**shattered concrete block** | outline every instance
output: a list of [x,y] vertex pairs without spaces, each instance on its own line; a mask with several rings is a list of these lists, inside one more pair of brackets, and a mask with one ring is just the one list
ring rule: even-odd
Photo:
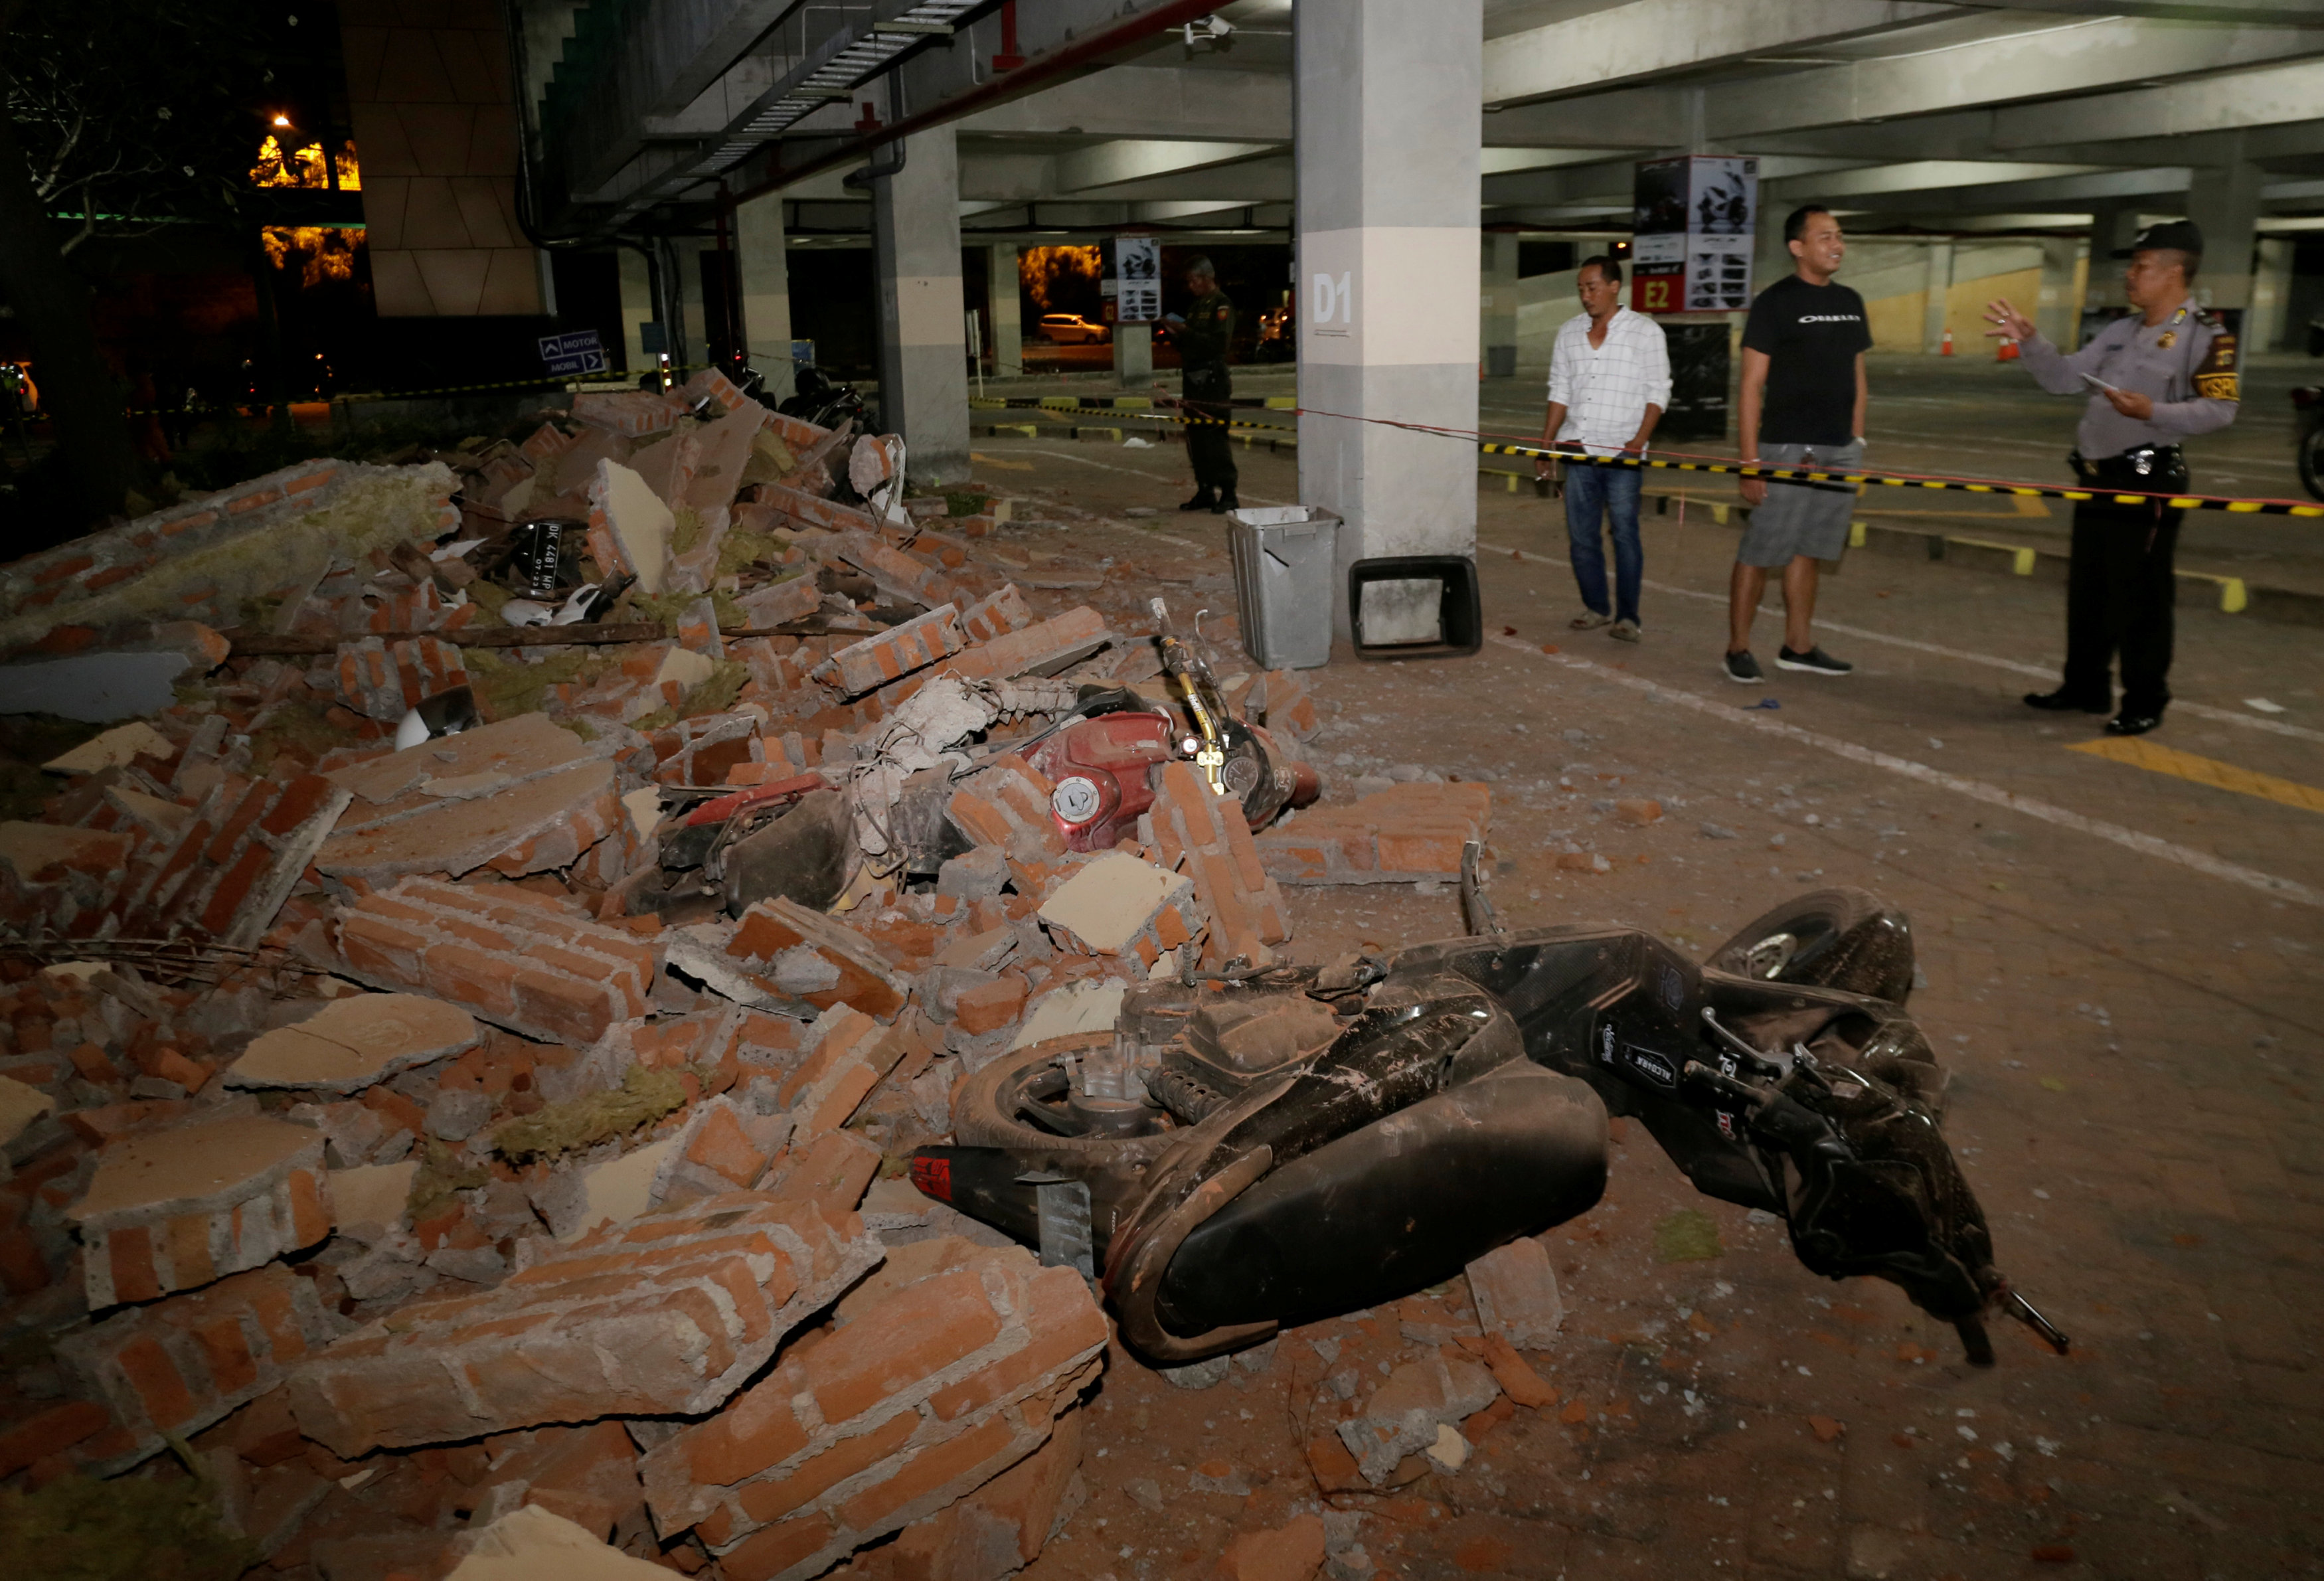
[[1238,799],[1213,795],[1194,765],[1176,761],[1162,766],[1151,815],[1157,854],[1165,864],[1191,878],[1206,922],[1205,963],[1216,966],[1238,957],[1255,966],[1272,964],[1272,946],[1290,938],[1290,920],[1276,881],[1266,873]]
[[723,953],[769,994],[807,1003],[824,1012],[844,1004],[882,1022],[890,1022],[904,1008],[910,983],[889,951],[844,922],[780,897],[754,903],[742,915]]
[[946,860],[937,871],[937,894],[965,899],[998,897],[1011,876],[1006,855],[1000,848],[981,845],[971,851]]
[[1240,1532],[1229,1541],[1217,1567],[1224,1581],[1311,1581],[1323,1563],[1327,1549],[1324,1518],[1314,1513],[1305,1513],[1278,1528]]
[[1093,654],[1112,639],[1099,612],[1084,606],[1037,624],[978,643],[950,661],[949,667],[967,679],[1009,679],[1022,675],[1056,676]]
[[378,887],[410,874],[465,874],[484,865],[511,877],[571,865],[622,821],[609,739],[588,743],[535,712],[484,726],[332,772],[326,779],[355,798],[337,817],[314,863],[322,873]]
[[110,1475],[163,1448],[165,1434],[185,1438],[277,1386],[337,1335],[341,1325],[320,1307],[314,1282],[277,1263],[232,1276],[204,1289],[125,1310],[63,1337],[55,1344],[59,1356],[109,1408],[121,1432],[96,1443],[88,1469]]
[[618,1550],[581,1524],[540,1502],[528,1502],[455,1541],[466,1552],[447,1575],[447,1581],[523,1581],[553,1576],[569,1581],[666,1581],[670,1570]]
[[1348,1453],[1354,1456],[1365,1479],[1376,1489],[1397,1483],[1398,1467],[1406,1457],[1423,1455],[1438,1444],[1441,1427],[1457,1430],[1462,1420],[1491,1404],[1499,1391],[1487,1368],[1469,1360],[1450,1361],[1440,1353],[1397,1367],[1354,1416],[1337,1423],[1337,1431]]
[[751,629],[766,629],[808,619],[822,607],[823,593],[812,573],[793,577],[738,596],[736,600]]
[[226,1086],[244,1088],[292,1087],[343,1094],[355,1093],[402,1070],[466,1050],[479,1040],[475,1021],[466,1011],[437,1000],[410,994],[355,994],[330,1001],[308,1019],[263,1033],[225,1073]]
[[246,1114],[203,1124],[118,1138],[104,1146],[88,1191],[71,1211],[86,1246],[83,1266],[88,1305],[95,1309],[199,1286],[314,1244],[329,1234],[333,1221],[320,1133],[278,1120]]
[[1627,798],[1615,800],[1614,808],[1617,818],[1622,822],[1641,826],[1649,825],[1659,820],[1663,815],[1662,806],[1657,800],[1640,798]]
[[661,963],[656,942],[626,929],[586,921],[545,898],[513,886],[471,886],[410,877],[384,892],[365,897],[340,915],[332,969],[380,988],[415,990],[463,1006],[485,1020],[539,1040],[589,1046],[616,1023],[643,1015]]
[[635,577],[639,590],[650,595],[662,592],[676,520],[671,511],[635,470],[604,460],[589,489],[588,541],[592,556],[607,577],[622,572]]
[[122,932],[134,938],[198,933],[243,948],[256,946],[351,801],[347,793],[318,775],[297,774],[286,780],[263,780],[246,783],[223,775],[168,845],[158,849],[123,884],[114,911]]
[[759,503],[772,507],[800,529],[816,529],[837,533],[859,533],[871,542],[878,542],[876,521],[866,512],[830,501],[788,485],[770,484],[760,485]]
[[626,1225],[654,1207],[654,1188],[678,1154],[677,1138],[665,1137],[612,1158],[557,1171],[531,1188],[530,1201],[556,1239],[568,1243],[604,1226]]
[[823,1015],[814,1025],[799,1065],[778,1086],[777,1101],[795,1115],[803,1133],[811,1135],[841,1128],[902,1056],[904,1040],[868,1014],[843,1003]]
[[1133,956],[1149,968],[1162,954],[1202,935],[1204,923],[1194,898],[1194,883],[1181,874],[1168,873],[1126,853],[1109,851],[1082,865],[1044,901],[1038,914],[1063,947],[1094,956]]
[[730,507],[750,459],[754,440],[770,415],[768,409],[750,401],[699,429],[693,434],[697,456],[683,502],[701,513]]
[[587,489],[595,479],[600,461],[627,465],[634,449],[629,438],[607,429],[588,427],[567,444],[538,478],[536,487],[545,487],[541,504],[554,498],[586,497]]
[[301,1430],[346,1458],[374,1448],[458,1440],[549,1422],[595,1420],[609,1415],[693,1415],[715,1410],[771,1355],[785,1336],[880,1262],[883,1252],[853,1213],[828,1218],[813,1206],[780,1202],[762,1193],[732,1192],[695,1201],[591,1234],[536,1261],[488,1292],[410,1306],[335,1343],[291,1380],[290,1401]]
[[470,683],[460,648],[436,637],[422,635],[389,643],[376,635],[341,644],[337,651],[338,695],[353,710],[384,723],[395,723],[422,700]]
[[640,447],[631,457],[628,465],[641,478],[653,495],[674,512],[684,504],[699,456],[696,434],[689,429],[680,429],[669,435]]
[[[759,1186],[790,1123],[788,1117],[776,1117],[772,1123],[747,1114],[730,1097],[722,1095],[695,1107],[655,1173],[648,1192],[650,1206],[659,1207]],[[773,1146],[761,1145],[761,1137],[772,1140]]]
[[1546,1349],[1554,1343],[1563,1318],[1562,1300],[1547,1250],[1539,1240],[1523,1236],[1471,1262],[1465,1271],[1480,1326],[1488,1336],[1497,1334],[1518,1349]]
[[0,1147],[12,1142],[44,1115],[54,1110],[57,1101],[36,1087],[11,1077],[0,1077]]
[[1027,1458],[943,1510],[912,1523],[884,1551],[892,1581],[1002,1581],[1038,1558],[1049,1539],[1087,1496],[1078,1474],[1083,1454],[1083,1412],[1077,1408],[1056,1417],[1049,1440]]
[[918,1243],[892,1253],[887,1267],[840,1302],[840,1325],[816,1344],[789,1356],[714,1419],[686,1428],[647,1453],[642,1469],[658,1530],[693,1530],[734,1581],[796,1581],[822,1572],[852,1550],[932,1513],[1033,1453],[1102,1364],[1107,1327],[1086,1287],[1070,1269],[1041,1269],[1023,1248],[987,1248],[948,1236]]
[[408,1159],[399,1162],[358,1166],[327,1171],[335,1218],[343,1234],[367,1226],[383,1234],[404,1228],[411,1185],[419,1169],[419,1160]]
[[998,590],[969,605],[961,614],[959,625],[970,643],[988,643],[1033,624],[1033,617],[1021,589],[1014,583],[1007,583]]
[[1267,873],[1284,883],[1339,884],[1458,881],[1462,846],[1469,838],[1484,839],[1489,826],[1490,791],[1486,785],[1467,782],[1434,784],[1396,784],[1351,804],[1321,804],[1290,814],[1254,839]]
[[846,697],[854,698],[930,665],[961,650],[964,643],[957,610],[946,603],[905,623],[840,650],[809,673],[813,680],[835,686]]
[[657,392],[639,391],[632,392],[579,392],[574,395],[570,414],[576,422],[606,430],[633,439],[670,429],[685,412],[686,406],[672,397]]
[[1049,804],[1055,786],[1019,755],[1010,752],[957,781],[946,806],[948,818],[974,846],[997,848],[1005,854],[1021,893],[1035,883],[1037,874],[1064,855],[1067,846]]

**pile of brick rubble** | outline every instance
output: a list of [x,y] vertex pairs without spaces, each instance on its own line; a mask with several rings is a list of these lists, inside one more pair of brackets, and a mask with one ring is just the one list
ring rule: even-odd
[[[778,415],[710,373],[673,393],[586,395],[521,443],[475,444],[402,467],[309,463],[0,569],[0,651],[54,688],[171,686],[170,704],[64,756],[42,820],[1,824],[0,1268],[14,1370],[0,1399],[0,1476],[32,1485],[186,1464],[206,1479],[251,1549],[285,1576],[433,1577],[494,1558],[605,1545],[684,1571],[749,1578],[821,1575],[876,1539],[883,1575],[997,1576],[1032,1558],[1077,1502],[1080,1413],[1106,1362],[1109,1322],[1086,1281],[913,1191],[900,1160],[948,1135],[959,1084],[1005,1050],[1109,1023],[1123,986],[1184,966],[1268,962],[1290,937],[1280,884],[1448,878],[1487,817],[1483,787],[1416,785],[1298,812],[1257,832],[1183,760],[1155,766],[1151,808],[1106,849],[1078,848],[1028,748],[1089,689],[1120,689],[1192,731],[1155,642],[1147,587],[1098,574],[1013,581],[1006,504],[979,491],[904,498],[901,446]],[[743,892],[665,869],[672,833],[707,807],[804,806],[803,786],[835,793],[844,844],[828,892]],[[590,620],[574,628],[482,563],[525,523],[570,518]],[[1315,726],[1296,676],[1227,674],[1230,707],[1288,747]]]

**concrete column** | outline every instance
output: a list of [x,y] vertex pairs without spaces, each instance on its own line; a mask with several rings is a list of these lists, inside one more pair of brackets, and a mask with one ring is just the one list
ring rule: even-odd
[[[1333,605],[1336,629],[1348,631],[1346,569],[1356,559],[1394,554],[1474,554],[1478,487],[1473,442],[1463,435],[1477,427],[1480,298],[1481,0],[1307,0],[1295,11],[1296,204],[1295,217],[1299,393],[1309,411],[1299,417],[1299,499],[1341,515]],[[1433,585],[1382,584],[1367,603],[1367,631],[1391,640],[1430,641],[1439,633]],[[1442,426],[1457,433],[1443,438],[1360,419]]]
[[1517,370],[1519,293],[1518,236],[1511,233],[1486,233],[1481,236],[1482,282],[1480,334],[1483,348],[1483,374],[1489,378],[1513,377]]
[[1926,246],[1923,352],[1928,355],[1940,355],[1948,317],[1950,290],[1952,282],[1953,245],[1950,239],[1932,239]]
[[1115,325],[1112,341],[1117,381],[1123,389],[1146,390],[1151,385],[1153,373],[1152,330],[1150,324],[1140,322]]
[[2139,229],[2139,211],[2134,207],[2102,209],[2093,212],[2089,241],[2089,267],[2085,299],[2085,308],[2123,308],[2128,305],[2122,281],[2125,261],[2112,257],[2113,251],[2128,246]]
[[884,426],[906,440],[908,475],[929,483],[954,483],[967,478],[969,438],[963,284],[961,276],[957,151],[954,129],[950,125],[901,140],[879,155],[883,163],[902,152],[903,171],[873,181],[873,232],[881,338],[881,399]]
[[2081,292],[2077,287],[2085,245],[2070,237],[2052,237],[2042,240],[2042,261],[2039,292],[2032,314],[2040,331],[2052,344],[2070,350],[2078,347]]
[[640,325],[655,320],[657,312],[650,287],[650,275],[646,258],[634,248],[623,247],[617,249],[620,313],[626,368],[633,377],[647,371],[650,360],[643,350]]
[[750,364],[766,378],[765,393],[771,402],[795,393],[795,368],[791,359],[791,328],[782,201],[778,194],[770,194],[735,207],[734,236],[742,290],[742,328]]
[[2188,197],[2188,216],[2204,234],[2205,254],[2196,286],[2200,297],[2213,308],[2245,309],[2252,304],[2254,256],[2263,172],[2250,162],[2239,162],[2230,167],[2195,169]]
[[2242,342],[2243,349],[2255,352],[2279,349],[2285,341],[2293,261],[2293,243],[2289,237],[2271,237],[2259,240],[2252,300],[2246,317]]
[[987,337],[993,353],[993,372],[997,377],[1014,377],[1023,374],[1019,251],[1015,245],[995,245],[989,247],[988,278],[989,292]]
[[[701,254],[715,248],[715,242],[707,238],[682,237],[671,239],[669,253],[675,263],[678,324],[672,334],[671,356],[675,366],[696,368],[709,361],[709,346],[702,282]],[[692,375],[682,372],[676,375],[682,380]]]

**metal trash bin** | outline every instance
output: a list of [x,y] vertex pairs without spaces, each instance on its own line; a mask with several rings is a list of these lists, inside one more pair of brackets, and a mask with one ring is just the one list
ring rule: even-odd
[[1307,669],[1325,667],[1330,661],[1336,587],[1334,559],[1339,516],[1320,507],[1296,505],[1240,508],[1227,513],[1241,640],[1251,659],[1264,669]]

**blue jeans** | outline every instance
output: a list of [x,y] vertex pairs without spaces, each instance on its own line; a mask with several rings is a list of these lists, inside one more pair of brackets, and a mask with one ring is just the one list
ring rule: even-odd
[[1607,576],[1600,526],[1601,517],[1610,516],[1614,546],[1617,618],[1637,623],[1644,560],[1638,523],[1643,472],[1635,468],[1567,462],[1564,470],[1564,501],[1572,561],[1582,600],[1594,614],[1608,615]]

